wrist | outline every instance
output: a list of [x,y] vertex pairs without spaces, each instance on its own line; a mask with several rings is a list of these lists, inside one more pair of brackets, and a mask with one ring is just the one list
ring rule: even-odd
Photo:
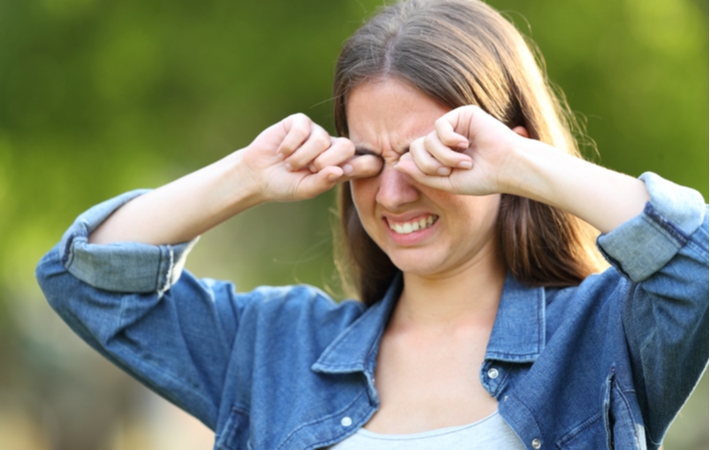
[[249,167],[245,159],[245,150],[239,150],[232,153],[221,160],[216,162],[214,169],[220,182],[225,200],[226,208],[237,213],[249,208],[260,204],[270,200],[263,196],[264,190],[261,186],[259,179]]
[[566,155],[557,149],[539,141],[518,136],[511,144],[505,161],[497,175],[498,186],[501,193],[514,195],[538,200],[540,196],[544,196],[545,186],[545,171],[551,162],[555,160],[557,156]]
[[590,224],[602,232],[607,232],[641,212],[648,198],[644,183],[639,180],[596,165],[564,152],[541,142],[533,141],[530,145],[515,151],[515,168],[512,179],[507,180],[505,192],[538,201],[560,209],[574,215]]

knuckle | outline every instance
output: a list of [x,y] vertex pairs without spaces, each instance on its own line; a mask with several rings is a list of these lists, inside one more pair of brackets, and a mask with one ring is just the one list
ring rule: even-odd
[[313,141],[316,146],[321,149],[327,149],[331,144],[331,140],[329,135],[325,131],[320,131],[313,136]]
[[285,140],[289,146],[295,148],[299,146],[300,142],[302,142],[308,134],[306,129],[301,127],[295,126],[291,128],[291,129],[288,135],[286,136]]
[[426,152],[424,138],[420,138],[410,143],[409,152],[409,153],[413,155],[417,155],[421,153]]
[[321,155],[315,159],[311,163],[316,170],[319,171],[328,166],[329,165],[327,160],[326,159],[323,155]]
[[292,151],[297,150],[303,143],[306,139],[308,135],[307,130],[302,129],[295,130],[291,137],[289,141],[290,146],[292,147]]
[[292,119],[292,120],[301,122],[308,121],[310,120],[308,116],[303,113],[298,112],[300,113],[295,113],[290,116]]
[[301,113],[294,114],[293,124],[294,122],[294,128],[301,132],[306,134],[310,133],[311,121],[309,117]]
[[438,139],[438,136],[433,132],[424,137],[424,142],[425,146],[429,148],[435,145]]
[[336,145],[340,148],[347,154],[351,156],[355,154],[355,145],[347,138],[340,137],[334,139],[334,145]]

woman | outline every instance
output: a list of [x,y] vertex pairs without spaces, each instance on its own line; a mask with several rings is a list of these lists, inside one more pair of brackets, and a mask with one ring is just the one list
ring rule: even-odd
[[[53,308],[93,347],[153,389],[216,431],[215,449],[412,448],[658,448],[668,426],[697,381],[708,360],[707,209],[700,195],[648,173],[637,180],[579,160],[561,105],[555,99],[516,29],[483,3],[467,0],[414,1],[388,6],[346,42],[335,75],[335,109],[339,138],[333,138],[303,115],[291,116],[261,133],[247,148],[152,192],[130,192],[86,211],[38,265],[38,279]],[[229,283],[196,279],[180,268],[197,236],[245,209],[267,201],[297,200],[316,196],[343,181],[340,204],[350,275],[362,301],[335,302],[311,286],[263,288],[238,294]],[[613,266],[599,274],[586,223],[600,230],[599,247]]]

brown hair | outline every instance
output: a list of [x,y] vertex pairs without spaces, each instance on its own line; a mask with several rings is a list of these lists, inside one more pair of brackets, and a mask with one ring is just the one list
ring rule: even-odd
[[[349,93],[362,82],[392,76],[406,82],[452,109],[474,103],[510,127],[525,126],[530,136],[576,156],[580,154],[571,130],[576,123],[564,100],[556,97],[524,39],[516,29],[495,10],[478,0],[409,0],[385,7],[346,41],[338,60],[334,84],[334,110],[336,129],[341,136],[348,136],[346,105]],[[533,285],[558,286],[575,285],[600,268],[602,260],[595,247],[590,226],[573,216],[553,207],[521,197],[502,195],[498,220],[500,247],[506,268],[520,281]],[[372,241],[364,230],[352,202],[349,184],[343,184],[339,193],[339,208],[344,245],[339,268],[346,286],[353,284],[363,302],[371,304],[381,298],[397,270],[385,253]]]

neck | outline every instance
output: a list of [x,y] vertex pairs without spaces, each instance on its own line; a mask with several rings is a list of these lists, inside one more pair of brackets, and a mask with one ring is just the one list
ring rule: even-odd
[[496,314],[506,275],[506,270],[497,252],[492,251],[470,262],[466,266],[441,274],[424,276],[416,274],[404,273],[404,288],[393,315],[393,322],[402,326],[444,326],[449,327],[456,324],[472,322],[492,326]]

